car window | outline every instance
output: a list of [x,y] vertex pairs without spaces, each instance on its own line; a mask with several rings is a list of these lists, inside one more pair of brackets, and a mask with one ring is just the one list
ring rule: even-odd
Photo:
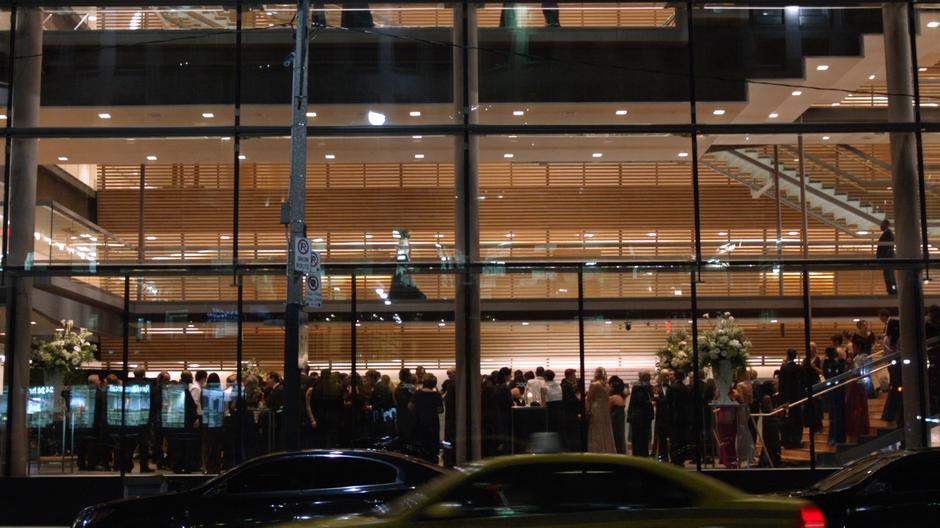
[[459,517],[522,515],[690,507],[696,496],[678,482],[673,482],[642,469],[614,464],[575,464],[571,463],[518,466],[474,476],[450,493],[442,502],[454,507]]
[[888,465],[896,457],[885,457],[874,456],[860,460],[841,470],[836,472],[815,484],[812,489],[829,492],[847,489],[856,485],[868,478],[880,469]]
[[307,456],[273,460],[255,465],[238,472],[226,481],[227,491],[231,493],[248,493],[282,491],[291,491],[384,484],[397,482],[398,473],[396,468],[383,462],[356,457],[338,456]]
[[238,472],[225,481],[227,493],[250,493],[305,490],[315,488],[316,484],[314,478],[317,472],[317,463],[313,457],[296,457],[259,462]]
[[324,488],[362,486],[395,483],[398,479],[398,470],[393,466],[381,461],[357,457],[341,456],[321,456],[318,463],[317,488]]
[[887,485],[886,491],[892,493],[915,492],[935,492],[940,490],[940,481],[936,478],[940,473],[940,453],[929,453],[925,454],[908,456],[896,462],[878,474],[877,480]]

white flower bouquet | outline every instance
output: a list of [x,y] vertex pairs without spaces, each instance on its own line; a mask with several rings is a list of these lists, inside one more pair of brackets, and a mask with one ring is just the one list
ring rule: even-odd
[[[720,360],[729,360],[735,370],[746,367],[748,359],[748,353],[752,345],[750,340],[746,336],[744,330],[735,323],[735,319],[729,312],[725,312],[714,319],[712,327],[701,333],[699,337],[699,352],[700,362],[703,367],[713,368]],[[705,314],[705,319],[711,319],[709,315]]]
[[73,320],[61,321],[63,328],[55,332],[53,339],[47,341],[37,340],[34,344],[31,355],[31,363],[33,367],[48,371],[59,371],[65,373],[72,373],[81,369],[82,365],[94,360],[94,354],[97,349],[96,345],[87,340],[93,333],[84,328],[80,328],[75,332]]
[[667,337],[665,346],[656,353],[657,359],[656,366],[658,372],[668,368],[684,375],[692,370],[692,337],[684,330],[676,330],[669,333]]

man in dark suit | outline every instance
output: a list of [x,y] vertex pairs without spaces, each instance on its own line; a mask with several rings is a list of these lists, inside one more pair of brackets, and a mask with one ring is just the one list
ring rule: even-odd
[[693,411],[691,390],[683,382],[683,375],[677,372],[674,376],[674,380],[668,389],[668,397],[671,441],[670,448],[670,454],[671,462],[680,466],[693,454],[690,446]]
[[581,433],[579,421],[581,414],[581,406],[580,399],[578,395],[578,382],[575,369],[565,369],[565,379],[561,382],[563,411],[561,425],[561,431],[564,447],[567,451],[581,451]]
[[[893,232],[890,228],[890,220],[884,219],[880,226],[882,233],[879,239],[876,251],[876,258],[881,259],[894,259],[896,255],[895,248],[895,237]],[[883,271],[886,290],[889,295],[895,295],[897,291],[896,281],[893,269],[888,264],[883,264]]]
[[630,435],[633,456],[648,457],[653,415],[651,376],[650,371],[640,371],[639,376],[639,381],[633,385],[627,412],[627,420],[630,425]]
[[497,377],[495,398],[496,404],[497,432],[498,441],[497,450],[499,454],[512,454],[512,414],[513,400],[509,383],[509,377],[511,374],[509,367],[504,367],[500,369]]
[[[804,379],[803,371],[796,361],[797,351],[791,348],[787,352],[787,357],[780,370],[780,395],[784,402],[791,403],[798,401],[804,396]],[[802,448],[803,415],[801,406],[789,408],[786,422],[784,426],[783,439],[784,447],[794,449]]]
[[669,460],[669,448],[671,424],[669,400],[670,392],[669,387],[672,382],[672,373],[671,369],[664,369],[660,372],[659,379],[659,384],[654,392],[655,423],[656,455],[659,460],[665,462]]

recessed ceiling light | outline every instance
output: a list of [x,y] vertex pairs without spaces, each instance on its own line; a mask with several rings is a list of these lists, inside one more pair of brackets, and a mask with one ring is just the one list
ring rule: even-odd
[[776,319],[772,319],[771,318],[770,323],[778,323],[778,320]]
[[628,114],[628,111],[624,109],[620,109],[615,111],[615,114],[619,116],[623,116]]
[[788,236],[794,236],[799,235],[799,232],[797,231],[788,231]]
[[925,72],[929,69],[926,67],[921,67],[917,69],[919,70],[917,71],[921,72]]
[[870,234],[870,232],[865,230],[861,230],[856,233],[860,236],[865,236]]
[[874,74],[872,74],[868,76],[868,80],[874,80],[876,79],[876,75]]
[[927,23],[927,27],[930,28],[935,28],[940,27],[940,21],[931,21]]
[[839,102],[835,102],[831,104],[831,106],[836,107],[840,106],[840,103]]
[[231,236],[227,235],[220,235],[220,240],[230,240],[231,238]]
[[601,158],[603,155],[603,153],[597,152],[593,153],[592,152],[592,157],[595,158]]
[[775,112],[771,113],[767,116],[771,119],[774,119],[779,117],[779,114]]
[[725,114],[725,110],[723,109],[716,109],[714,110],[713,111],[713,115],[720,116]]
[[367,114],[367,118],[370,124],[374,126],[379,126],[384,125],[386,121],[386,117],[384,114],[370,110]]
[[201,114],[203,118],[210,119],[215,117],[214,113],[209,112],[205,112]]
[[646,235],[649,237],[655,237],[657,233],[655,232],[648,232]]
[[416,154],[414,156],[415,159],[424,159],[425,155],[420,153]]
[[829,69],[829,65],[823,64],[821,64],[816,67],[817,72],[818,71],[826,71]]
[[96,15],[89,15],[88,18],[88,20],[93,22],[98,20]]
[[68,157],[64,156],[59,156],[58,159],[58,161],[68,161],[69,159]]
[[531,323],[527,322],[522,322],[522,324],[521,322],[522,326],[527,326]]
[[151,241],[157,240],[157,237],[152,235],[144,237],[146,240]]
[[523,116],[525,112],[521,110],[515,110],[517,111],[513,111],[513,115],[516,116]]
[[790,94],[793,96],[801,96],[803,92],[800,90],[795,90]]
[[728,232],[724,231],[718,232],[718,235],[721,236],[727,236],[728,234]]
[[335,159],[335,155],[333,154],[327,154],[323,157],[326,159],[331,160]]
[[412,136],[412,139],[416,139],[417,140],[422,139],[423,136],[419,135],[414,135],[416,136]]
[[826,141],[830,140],[830,136],[822,136],[822,140]]
[[679,152],[677,156],[681,158],[688,157],[688,152]]
[[157,161],[157,159],[158,159],[156,155],[149,155],[145,158],[149,161]]
[[111,119],[111,117],[112,117],[110,113],[99,113],[98,116],[101,119]]
[[247,156],[243,154],[240,154],[238,157],[239,160],[246,160],[247,158]]
[[317,117],[317,112],[310,111],[312,112],[306,112],[306,117],[313,118]]
[[509,159],[514,158],[514,154],[512,153],[505,153],[504,152],[503,157]]
[[7,119],[7,115],[5,114],[0,114],[0,120],[5,120]]
[[409,114],[409,116],[414,117],[419,117],[423,114],[419,111],[410,111]]

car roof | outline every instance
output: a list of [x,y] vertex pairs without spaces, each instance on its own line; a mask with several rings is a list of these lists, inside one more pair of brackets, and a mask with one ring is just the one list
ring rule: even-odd
[[683,469],[677,466],[644,458],[612,454],[578,453],[560,453],[558,454],[525,454],[490,458],[459,467],[464,472],[473,473],[533,464],[573,463],[577,464],[594,463],[614,464],[646,471],[670,480],[680,481],[701,492],[716,498],[736,499],[746,496],[744,492],[710,477]]

